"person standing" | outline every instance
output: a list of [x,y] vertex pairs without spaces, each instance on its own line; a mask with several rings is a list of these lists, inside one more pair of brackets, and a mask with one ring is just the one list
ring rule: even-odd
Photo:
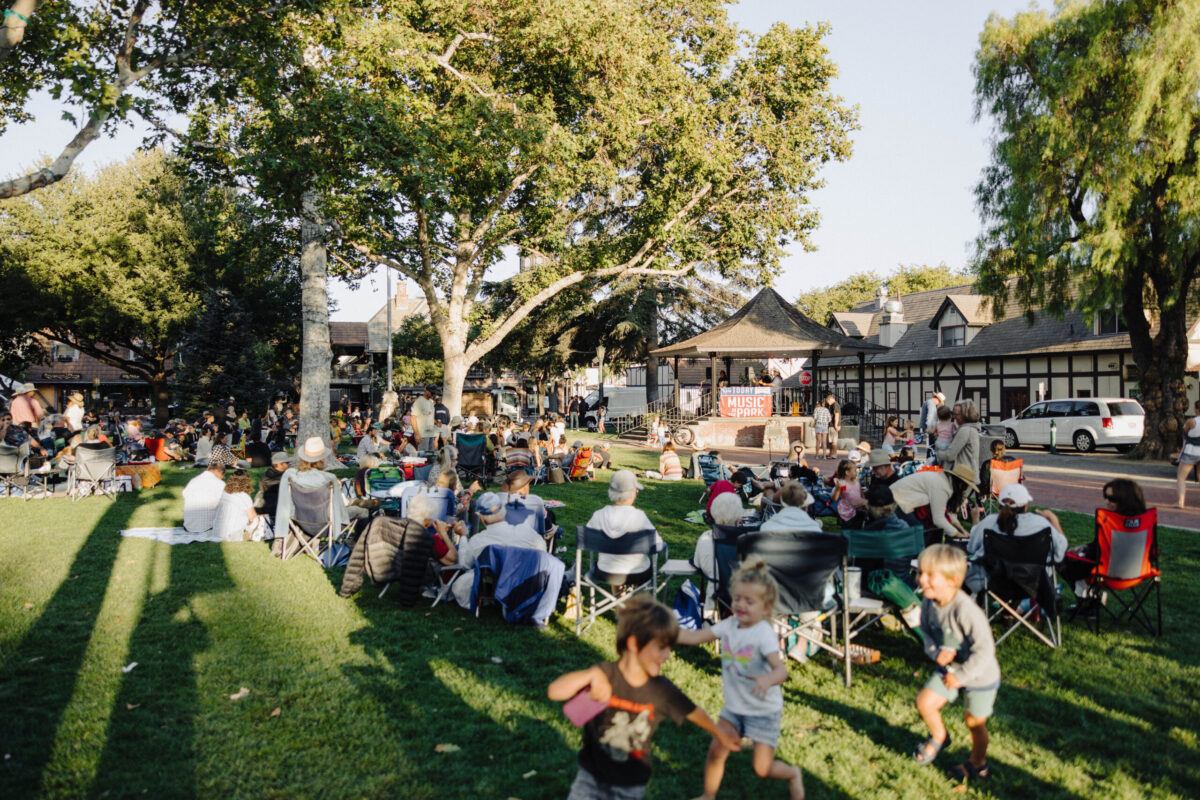
[[577,395],[571,397],[568,409],[569,422],[572,429],[579,429],[579,415],[581,402],[581,398]]
[[785,415],[783,400],[783,379],[778,369],[772,369],[770,385],[772,390],[773,410],[774,415],[779,416]]
[[917,432],[915,436],[917,443],[924,443],[926,440],[926,432],[928,428],[936,424],[938,406],[945,402],[945,395],[939,391],[935,391],[923,405],[920,417],[918,421]]
[[421,396],[413,403],[412,412],[413,426],[420,441],[419,450],[428,452],[434,449],[437,432],[435,421],[435,410],[432,387],[426,386]]
[[83,394],[77,391],[71,393],[68,397],[68,402],[64,414],[68,422],[69,427],[72,432],[76,432],[81,431],[83,427],[84,405],[84,399]]
[[838,440],[840,435],[842,411],[840,405],[836,400],[834,394],[830,393],[826,397],[825,404],[830,414],[830,418],[829,429],[827,438],[829,450],[827,455],[831,458],[837,459],[837,454]]
[[44,414],[42,406],[37,397],[34,384],[26,382],[16,386],[10,405],[10,410],[14,424],[18,426],[28,423],[32,432],[35,432]]

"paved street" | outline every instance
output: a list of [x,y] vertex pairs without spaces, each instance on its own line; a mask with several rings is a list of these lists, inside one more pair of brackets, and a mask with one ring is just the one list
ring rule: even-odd
[[[1009,454],[1024,460],[1026,484],[1038,505],[1090,514],[1101,505],[1103,484],[1116,477],[1129,477],[1141,483],[1148,505],[1158,507],[1160,523],[1174,527],[1200,530],[1200,485],[1193,480],[1189,482],[1187,501],[1191,507],[1182,510],[1174,508],[1175,467],[1166,462],[1150,462],[1129,460],[1111,451],[1102,451],[1085,455],[1070,450],[1053,455],[1041,447],[1016,449]],[[770,459],[767,451],[754,448],[719,448],[727,462],[765,464]],[[810,461],[827,475],[835,462],[813,460],[810,456]],[[774,454],[776,458],[782,458],[783,454]]]

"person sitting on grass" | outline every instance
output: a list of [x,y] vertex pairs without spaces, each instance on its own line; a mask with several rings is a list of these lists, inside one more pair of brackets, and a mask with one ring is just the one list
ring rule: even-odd
[[985,779],[991,776],[987,760],[988,734],[986,723],[992,713],[1001,678],[992,632],[985,612],[961,588],[966,574],[967,562],[963,549],[945,544],[934,544],[924,549],[918,558],[919,584],[923,594],[919,631],[928,657],[935,661],[937,668],[916,697],[916,706],[931,735],[914,750],[913,758],[920,764],[931,764],[951,740],[941,716],[941,707],[956,700],[961,691],[964,695],[964,719],[971,735],[972,747],[969,759],[951,769],[950,774],[959,779]]
[[696,800],[714,800],[722,782],[726,761],[731,750],[722,743],[726,740],[744,737],[753,741],[753,770],[758,777],[787,781],[791,800],[803,800],[805,793],[800,769],[775,758],[781,727],[783,700],[780,685],[788,679],[778,636],[769,623],[780,593],[765,561],[759,560],[750,563],[743,563],[730,581],[733,615],[712,626],[696,630],[680,630],[677,641],[685,645],[697,645],[720,640],[724,704],[717,724],[726,736],[714,735],[706,758],[703,794]]
[[244,470],[238,469],[226,476],[224,492],[217,506],[213,530],[223,541],[260,541],[264,538],[265,520],[255,512],[251,495],[254,489],[251,477]]
[[610,469],[611,465],[610,442],[602,442],[593,448],[593,466],[597,469]]
[[524,435],[518,435],[512,446],[508,447],[505,455],[506,463],[506,469],[510,472],[517,469],[521,469],[531,473],[540,465],[540,458],[536,450],[531,450],[528,437]]
[[[644,512],[634,506],[639,490],[644,488],[637,480],[633,472],[626,470],[617,470],[612,476],[608,491],[610,504],[595,511],[588,520],[587,527],[603,531],[610,538],[616,539],[630,533],[656,529]],[[634,553],[625,555],[600,554],[597,559],[595,573],[598,579],[617,586],[627,584],[638,585],[650,578],[651,564],[647,555]],[[664,547],[661,537],[656,532],[655,536],[659,548]]]
[[271,460],[271,466],[265,470],[260,478],[258,491],[254,498],[254,506],[256,513],[269,518],[274,513],[278,503],[279,486],[284,474],[291,467],[291,462],[287,453],[283,451],[272,453]]
[[686,719],[714,736],[726,750],[738,751],[741,745],[661,673],[680,632],[675,614],[648,594],[639,594],[625,603],[618,612],[616,644],[619,659],[561,675],[546,689],[549,699],[558,702],[568,701],[585,691],[599,712],[583,723],[583,745],[578,757],[579,768],[567,800],[595,800],[599,798],[644,798],[651,775],[651,740],[659,723],[668,718],[680,724]]
[[667,481],[682,481],[684,472],[673,442],[668,441],[664,445],[659,457],[659,469],[655,471],[646,471],[646,477]]
[[470,598],[474,582],[474,569],[475,561],[485,548],[492,545],[530,549],[545,552],[547,543],[532,527],[512,524],[506,521],[506,511],[503,499],[494,492],[486,492],[479,497],[476,503],[476,509],[480,522],[485,528],[461,543],[458,552],[457,564],[468,569],[456,579],[452,590],[457,601],[464,609],[470,609]]
[[212,530],[218,506],[224,493],[224,477],[226,465],[223,461],[214,459],[203,472],[191,479],[183,489],[183,528],[192,533],[204,533]]

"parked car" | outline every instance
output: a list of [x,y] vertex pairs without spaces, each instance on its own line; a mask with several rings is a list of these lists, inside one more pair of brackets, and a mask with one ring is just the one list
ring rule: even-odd
[[1129,398],[1072,398],[1034,403],[1015,416],[1002,421],[1006,446],[1012,448],[1022,445],[1050,445],[1051,421],[1056,429],[1056,444],[1064,446],[1070,445],[1080,452],[1089,452],[1100,446],[1113,446],[1123,452],[1131,449],[1142,439],[1145,412],[1138,402]]

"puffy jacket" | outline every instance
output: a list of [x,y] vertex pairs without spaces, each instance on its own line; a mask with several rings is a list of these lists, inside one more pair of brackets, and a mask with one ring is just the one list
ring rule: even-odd
[[411,606],[417,601],[433,554],[433,538],[425,527],[413,520],[381,516],[374,519],[355,544],[348,563],[339,594],[343,597],[352,597],[362,586],[364,572],[377,587],[393,582],[399,591],[393,596],[402,605]]

